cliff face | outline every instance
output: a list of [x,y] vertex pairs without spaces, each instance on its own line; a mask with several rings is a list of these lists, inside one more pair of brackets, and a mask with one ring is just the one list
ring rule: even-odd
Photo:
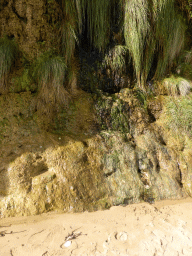
[[25,1],[27,0],[2,0],[0,6],[0,36],[6,35],[11,38],[15,38],[20,48],[23,52],[28,60],[32,60],[40,53],[52,47],[58,47],[57,41],[55,40],[58,30],[57,26],[60,21],[60,15],[61,13],[59,7],[55,1],[37,0]]
[[[53,210],[66,211],[64,212],[104,209],[113,205],[128,204],[143,201],[151,202],[158,200],[170,198],[174,199],[192,195],[192,144],[191,135],[185,128],[185,124],[180,118],[173,130],[169,123],[170,117],[167,111],[167,102],[173,101],[178,110],[182,109],[181,102],[187,103],[191,114],[191,94],[186,97],[181,95],[189,93],[191,87],[189,86],[187,93],[182,94],[176,98],[165,96],[153,97],[148,103],[140,91],[129,89],[121,89],[118,93],[110,94],[97,90],[93,93],[87,93],[78,88],[78,79],[75,68],[71,67],[67,71],[71,77],[68,82],[75,85],[73,92],[65,88],[69,96],[69,102],[67,107],[63,107],[58,111],[52,113],[52,117],[45,111],[40,113],[37,108],[38,95],[37,84],[28,87],[29,79],[28,75],[29,69],[24,70],[25,62],[31,62],[43,52],[50,49],[58,50],[59,46],[58,30],[61,24],[61,11],[57,1],[33,0],[3,0],[0,4],[0,37],[6,35],[11,39],[15,38],[20,50],[20,55],[13,68],[9,73],[9,92],[0,95],[0,217],[37,214]],[[86,84],[83,88],[92,88],[95,72],[86,64],[90,70],[89,74],[85,72]],[[24,69],[23,78],[15,83],[13,78],[21,76]],[[108,75],[99,71],[101,78]],[[188,122],[189,130],[192,125]],[[126,86],[131,84],[125,81]],[[178,111],[176,118],[180,115]],[[179,131],[180,122],[182,126]],[[128,80],[127,76],[124,80]]]
[[37,214],[52,210],[71,211],[78,211],[103,209],[115,205],[146,201],[151,203],[155,200],[191,196],[191,188],[192,176],[190,139],[185,138],[185,147],[181,150],[182,142],[178,141],[176,137],[169,135],[165,123],[166,119],[165,110],[162,110],[164,98],[157,99],[150,104],[156,107],[150,110],[159,117],[154,121],[140,102],[129,89],[124,89],[114,96],[101,94],[93,96],[80,90],[69,108],[60,119],[60,125],[58,129],[58,120],[54,120],[52,133],[43,130],[32,103],[34,96],[29,93],[15,94],[0,97],[1,111],[1,177],[0,181],[1,205],[1,217]]

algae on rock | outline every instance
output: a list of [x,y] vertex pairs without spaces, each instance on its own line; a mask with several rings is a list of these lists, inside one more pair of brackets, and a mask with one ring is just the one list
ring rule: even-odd
[[[46,132],[39,128],[36,119],[32,118],[35,113],[35,109],[30,109],[30,103],[33,97],[30,93],[21,94],[20,103],[12,100],[12,107],[19,112],[24,108],[22,120],[26,120],[28,114],[32,115],[28,128],[28,137],[23,131],[26,124],[11,116],[14,112],[7,111],[4,116],[8,115],[21,132],[19,142],[11,132],[10,123],[6,123],[6,134],[12,141],[7,140],[7,144],[2,143],[2,150],[8,150],[14,144],[17,149],[13,155],[5,154],[5,162],[2,166],[1,174],[6,184],[3,191],[3,187],[0,182],[1,193],[0,208],[1,216],[12,216],[38,214],[53,210],[68,212],[73,211],[78,212],[88,210],[90,211],[107,208],[113,205],[136,203],[144,200],[151,203],[155,200],[180,198],[191,194],[191,162],[190,137],[186,142],[183,153],[173,148],[166,138],[167,131],[161,120],[166,121],[165,117],[162,113],[157,121],[150,124],[150,119],[146,111],[134,95],[130,96],[130,89],[123,89],[120,93],[110,96],[105,94],[93,97],[89,94],[79,91],[79,97],[74,98],[73,106],[75,106],[71,121],[70,118],[72,114],[70,109],[66,111],[65,118],[69,117],[69,122],[65,122],[65,126],[61,126],[59,133]],[[26,95],[30,100],[22,101],[22,95]],[[1,104],[5,104],[6,100],[1,98]],[[35,127],[36,133],[32,132]],[[9,96],[14,98],[15,94]]]

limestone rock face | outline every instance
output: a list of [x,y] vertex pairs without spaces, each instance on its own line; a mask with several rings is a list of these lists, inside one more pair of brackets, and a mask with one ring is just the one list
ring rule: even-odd
[[0,37],[6,35],[11,38],[15,38],[20,48],[28,59],[31,60],[36,57],[42,52],[53,46],[56,47],[58,46],[55,38],[56,30],[55,26],[59,20],[59,16],[61,12],[58,5],[55,1],[51,1],[46,5],[46,0],[22,0],[6,1],[2,0],[0,4]]
[[96,96],[80,91],[78,96],[65,114],[59,117],[60,123],[58,129],[58,116],[52,126],[52,130],[48,132],[39,127],[38,116],[33,107],[33,95],[29,93],[13,94],[0,96],[0,127],[1,141],[0,190],[0,213],[1,217],[38,214],[52,210],[68,212],[72,211],[77,212],[88,210],[89,211],[108,208],[113,205],[127,204],[145,201],[151,203],[155,200],[166,199],[170,198],[174,199],[192,195],[191,183],[192,179],[191,153],[190,140],[186,138],[186,145],[182,152],[173,146],[167,136],[166,128],[160,118],[151,124],[150,117],[148,113],[129,89],[123,89],[120,93],[110,96],[102,94]]

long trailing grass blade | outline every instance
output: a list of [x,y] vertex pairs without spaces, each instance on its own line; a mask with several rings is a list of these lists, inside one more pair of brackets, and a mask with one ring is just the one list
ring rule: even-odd
[[145,85],[154,60],[157,64],[156,70],[154,78],[156,79],[160,79],[172,65],[175,58],[177,57],[184,45],[185,31],[185,26],[182,19],[175,10],[174,0],[153,0],[149,1],[141,0],[125,0],[125,13],[124,32],[125,42],[128,48],[133,61],[138,85],[143,88]]
[[62,49],[63,55],[65,58],[66,63],[70,63],[70,62],[74,55],[75,47],[76,43],[78,43],[78,34],[81,33],[82,29],[82,13],[81,0],[63,0],[62,2],[63,16],[63,20],[61,29]]
[[159,53],[158,58],[158,63],[155,76],[156,79],[160,79],[164,75],[167,68],[171,67],[174,59],[179,54],[181,50],[184,45],[185,31],[185,27],[184,23],[182,19],[176,12],[174,8],[174,0],[160,0],[162,1],[155,0],[157,7],[157,12],[155,13],[156,17],[156,32],[157,48]]
[[87,12],[87,22],[88,30],[91,42],[94,46],[101,50],[105,48],[105,47],[109,41],[110,30],[111,18],[111,9],[113,6],[113,1],[115,0],[104,0],[106,1],[100,0],[82,0],[84,19]]
[[70,63],[70,62],[74,55],[75,47],[77,40],[76,32],[75,30],[76,28],[69,22],[65,22],[62,27],[62,42],[63,54],[65,58],[66,63]]
[[148,20],[147,11],[148,13],[148,5],[147,1],[143,0],[133,0],[129,1],[126,1],[125,8],[125,16],[124,33],[125,41],[133,60],[135,70],[138,83],[141,85],[142,73],[142,67],[144,55],[144,51],[146,42],[146,38],[148,34],[150,27]]
[[3,93],[7,91],[7,84],[8,74],[10,71],[16,57],[18,50],[16,45],[14,41],[8,39],[8,38],[5,37],[0,39],[0,93]]

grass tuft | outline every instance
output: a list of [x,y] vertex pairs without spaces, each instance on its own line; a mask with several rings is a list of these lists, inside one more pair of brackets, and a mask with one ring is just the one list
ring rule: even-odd
[[37,59],[34,71],[33,76],[36,80],[38,84],[38,96],[37,109],[41,112],[45,113],[51,116],[54,111],[59,111],[59,107],[67,106],[68,102],[68,93],[64,87],[65,76],[66,72],[66,66],[65,61],[63,57],[57,56],[51,52],[47,52]]
[[161,90],[165,91],[165,93],[171,96],[177,96],[179,95],[184,96],[188,95],[191,91],[191,83],[187,80],[181,77],[177,77],[171,76],[171,77],[164,79],[160,86],[161,86],[160,90],[163,91]]
[[167,125],[172,131],[178,133],[176,134],[185,135],[192,136],[192,97],[190,96],[186,97],[170,99],[167,103],[166,106],[166,114],[168,118]]
[[8,75],[16,59],[18,51],[17,46],[13,40],[10,40],[6,37],[2,38],[0,38],[0,93],[7,93],[8,91]]

